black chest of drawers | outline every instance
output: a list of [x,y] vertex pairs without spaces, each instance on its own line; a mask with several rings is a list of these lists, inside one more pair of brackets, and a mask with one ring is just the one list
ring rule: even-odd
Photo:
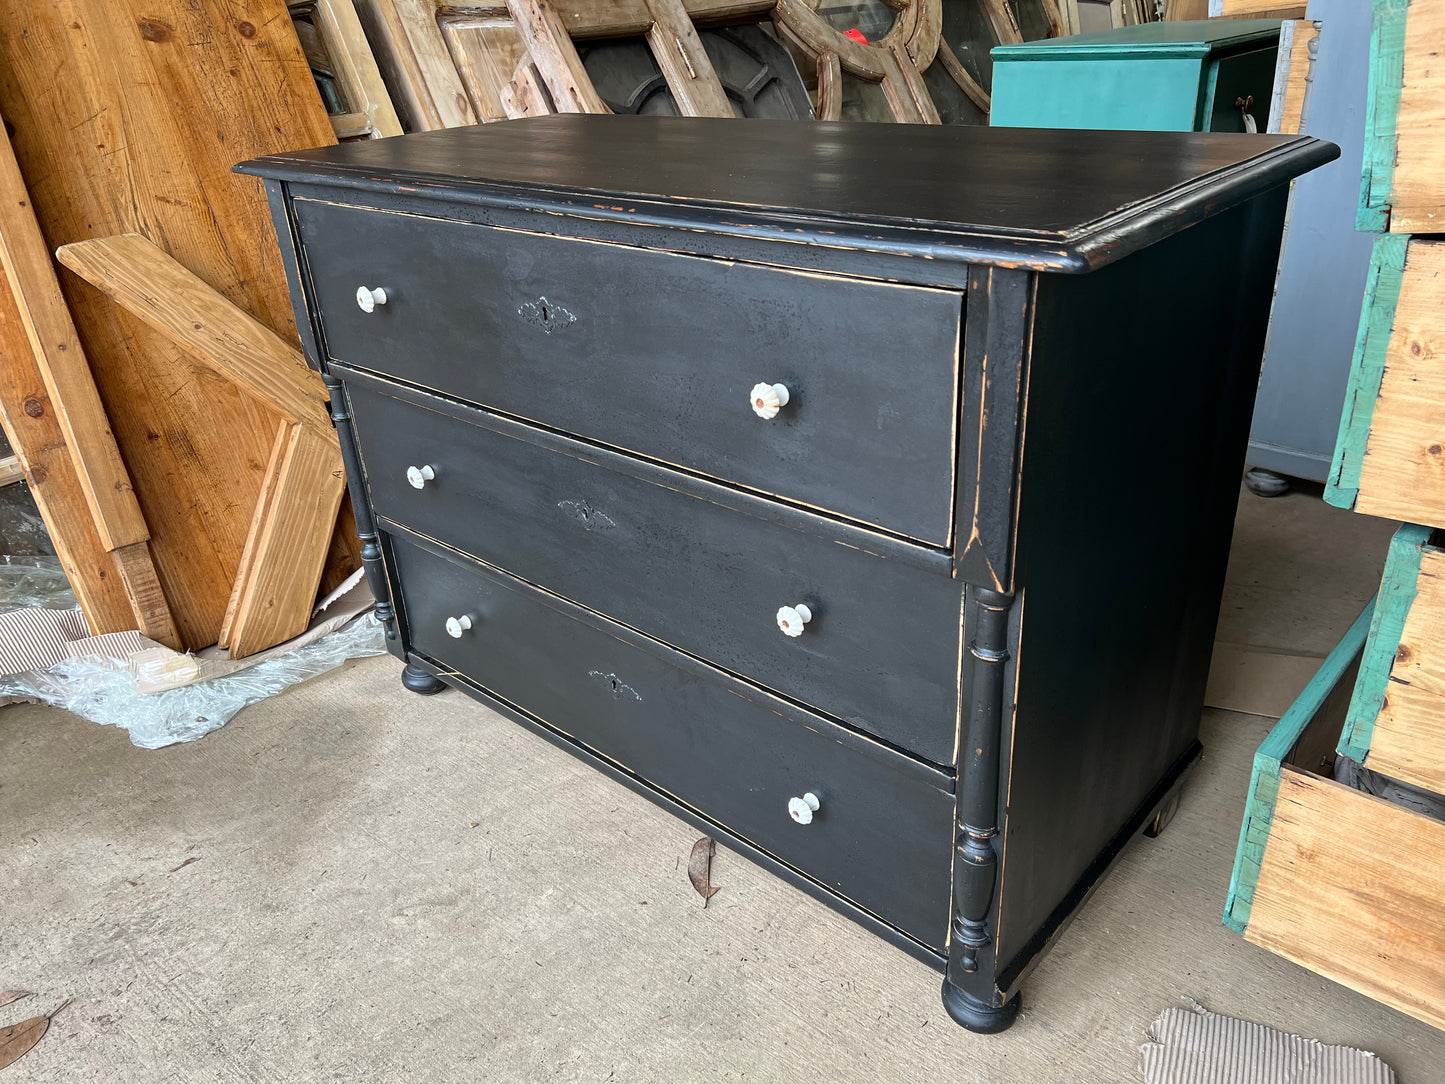
[[1335,156],[1331,145],[1300,138],[559,116],[348,145],[245,164],[266,179],[305,347],[330,386],[372,586],[407,685],[422,693],[451,684],[516,718],[945,972],[944,1003],[963,1025],[989,1032],[1013,1020],[1020,983],[1130,839],[1165,815],[1192,763],[1289,179]]

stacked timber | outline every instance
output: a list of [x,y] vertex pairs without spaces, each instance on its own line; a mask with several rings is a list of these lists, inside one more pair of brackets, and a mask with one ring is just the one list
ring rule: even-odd
[[1364,169],[1357,226],[1377,233],[1340,432],[1325,498],[1339,507],[1404,522],[1391,545],[1378,596],[1262,747],[1256,761],[1225,920],[1246,938],[1438,1027],[1445,1028],[1445,742],[1445,373],[1438,358],[1445,356],[1445,72],[1437,62],[1445,46],[1445,12],[1439,6],[1403,0],[1374,0]]
[[[7,136],[0,146],[0,240],[6,280],[0,290],[0,416],[93,633],[135,628],[182,651],[220,643],[238,658],[278,643],[305,629],[317,592],[334,586],[361,563],[343,493],[339,454],[326,412],[324,388],[301,354],[265,196],[252,181],[231,174],[233,163],[253,156],[334,143],[336,133],[283,0],[80,0],[62,5],[34,0],[0,0],[0,108]],[[71,272],[51,255],[64,245]]]

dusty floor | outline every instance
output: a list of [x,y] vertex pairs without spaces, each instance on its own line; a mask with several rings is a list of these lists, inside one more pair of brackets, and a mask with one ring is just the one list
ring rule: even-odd
[[[1246,943],[1220,924],[1251,756],[1272,720],[1211,709],[1204,718],[1205,756],[1165,837],[1137,843],[1025,988],[1025,1012],[1010,1033],[985,1039],[958,1030],[941,1012],[936,974],[721,848],[714,869],[722,890],[703,911],[682,869],[697,833],[536,738],[452,692],[423,700],[401,690],[394,659],[370,659],[250,709],[202,742],[152,753],[131,748],[125,735],[47,708],[11,707],[0,715],[0,985],[40,994],[0,1010],[0,1027],[73,998],[48,1035],[2,1082],[597,1081],[1115,1082],[1137,1081],[1136,1048],[1150,1019],[1185,994],[1218,1011],[1379,1052],[1408,1084],[1445,1082],[1445,1035]],[[1329,509],[1311,494],[1270,502],[1244,496],[1221,638],[1301,654],[1323,654],[1373,590],[1391,526]]]

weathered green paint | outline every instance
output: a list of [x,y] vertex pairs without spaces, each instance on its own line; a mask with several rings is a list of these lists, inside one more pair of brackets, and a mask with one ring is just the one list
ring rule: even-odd
[[1215,110],[1213,97],[1223,63],[1235,67],[1226,83],[1233,88],[1244,71],[1236,69],[1242,57],[1254,55],[1258,62],[1249,66],[1248,83],[1256,99],[1255,115],[1262,128],[1269,109],[1269,95],[1280,28],[1279,20],[1213,20],[1196,22],[1148,23],[1104,32],[1000,46],[991,51],[994,62],[990,124],[994,126],[1188,131],[1209,129]]
[[1356,228],[1368,232],[1388,231],[1394,167],[1397,153],[1397,119],[1403,81],[1404,40],[1409,0],[1374,0],[1370,48],[1369,83],[1367,95],[1362,181]]
[[1375,241],[1365,287],[1361,316],[1331,469],[1325,485],[1324,498],[1330,504],[1346,509],[1353,508],[1357,498],[1361,469],[1366,451],[1375,405],[1379,395],[1410,238],[1406,235],[1382,234]]
[[1362,763],[1366,762],[1376,719],[1384,707],[1392,666],[1402,638],[1405,622],[1416,598],[1421,560],[1433,529],[1427,526],[1405,524],[1397,531],[1390,545],[1374,615],[1349,711],[1337,748],[1338,753]]
[[1282,765],[1311,721],[1339,685],[1366,642],[1375,607],[1372,599],[1256,752],[1248,791],[1246,812],[1241,827],[1239,844],[1223,917],[1224,924],[1242,934],[1248,925],[1255,890],[1278,795]]

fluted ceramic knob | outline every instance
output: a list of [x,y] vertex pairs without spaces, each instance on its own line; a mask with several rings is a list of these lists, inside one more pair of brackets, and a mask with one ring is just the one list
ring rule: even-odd
[[820,809],[820,799],[813,793],[809,792],[800,797],[791,797],[788,802],[788,812],[792,819],[799,824],[806,825],[811,823],[815,813]]
[[793,606],[785,606],[779,609],[776,616],[778,626],[784,634],[790,637],[796,637],[802,634],[804,627],[813,617],[810,608],[804,604],[800,603]]
[[357,289],[356,300],[359,307],[364,313],[372,313],[377,306],[387,304],[388,298],[386,290],[381,287],[373,288],[362,286]]
[[755,414],[764,419],[771,419],[777,416],[782,407],[787,405],[790,399],[789,389],[783,384],[760,383],[755,385],[750,394],[750,401]]
[[461,638],[465,632],[473,627],[472,619],[466,615],[448,618],[446,622],[446,631],[452,638]]
[[423,489],[428,481],[434,480],[436,476],[434,468],[429,465],[418,466],[409,466],[406,473],[409,484],[416,489]]

